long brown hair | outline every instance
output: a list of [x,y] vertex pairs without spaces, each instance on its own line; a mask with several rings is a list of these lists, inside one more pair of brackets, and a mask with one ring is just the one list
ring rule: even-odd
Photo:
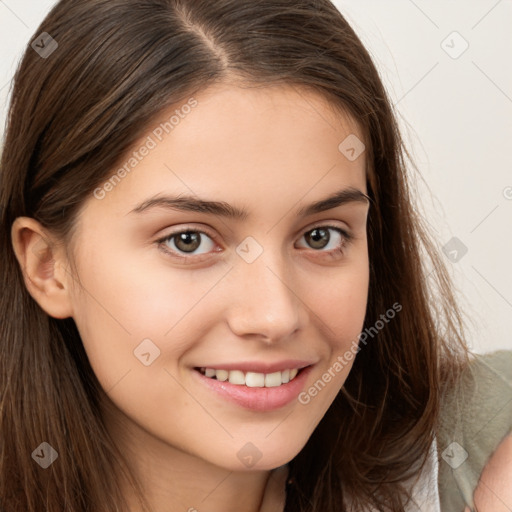
[[[232,80],[259,85],[282,83],[318,91],[357,121],[365,134],[368,192],[372,202],[368,224],[370,283],[365,329],[370,330],[393,303],[401,305],[401,312],[361,348],[343,388],[301,452],[291,462],[285,511],[330,512],[345,510],[343,497],[350,496],[354,507],[401,511],[409,492],[403,481],[419,472],[433,439],[443,387],[451,384],[469,358],[462,334],[462,321],[451,290],[449,276],[412,204],[406,157],[392,106],[369,54],[339,11],[327,0],[60,0],[36,31],[36,36],[46,31],[59,45],[45,59],[29,45],[15,75],[0,170],[1,239],[0,362],[0,506],[5,512],[68,511],[126,511],[116,476],[131,473],[103,424],[100,405],[105,396],[89,364],[73,319],[54,319],[45,313],[28,292],[11,244],[11,225],[18,216],[31,216],[67,245],[82,203],[112,170],[164,108],[180,103],[213,83]],[[60,454],[58,460],[45,471],[31,460],[31,453],[45,440]]]

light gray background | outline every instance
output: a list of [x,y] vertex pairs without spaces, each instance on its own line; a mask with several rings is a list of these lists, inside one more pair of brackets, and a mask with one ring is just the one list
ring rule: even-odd
[[[435,232],[440,248],[456,236],[467,248],[467,253],[448,251],[447,259],[458,289],[458,295],[469,322],[469,340],[473,350],[482,353],[512,347],[512,176],[512,18],[512,0],[352,0],[335,2],[371,53],[397,110],[404,138],[424,179],[418,183],[418,194],[424,212]],[[0,136],[3,132],[10,82],[19,58],[27,42],[31,41],[39,24],[55,2],[47,0],[0,0]]]

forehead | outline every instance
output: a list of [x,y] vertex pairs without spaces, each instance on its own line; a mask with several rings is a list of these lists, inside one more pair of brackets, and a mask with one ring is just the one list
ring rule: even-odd
[[[258,87],[217,84],[162,111],[153,121],[146,132],[105,179],[109,191],[102,201],[93,201],[92,207],[107,210],[115,209],[119,214],[126,214],[142,199],[158,193],[191,194],[245,205],[275,200],[282,209],[284,202],[297,202],[301,196],[309,195],[312,201],[317,196],[342,187],[354,187],[365,191],[366,157],[363,151],[357,159],[350,159],[343,153],[345,141],[358,141],[363,148],[364,136],[358,124],[335,104],[316,91],[289,85]],[[119,179],[119,169],[124,169],[123,176]]]
[[[197,106],[186,111],[185,100],[163,111],[155,120],[156,130],[174,117],[172,131],[174,137],[181,144],[188,142],[193,143],[202,138],[216,141],[225,145],[232,139],[240,142],[244,140],[248,146],[251,140],[259,141],[266,135],[270,138],[278,141],[283,146],[298,146],[304,137],[318,140],[322,135],[325,145],[332,141],[332,135],[355,134],[362,142],[365,138],[360,126],[340,103],[314,89],[289,84],[269,85],[243,85],[216,84],[194,96]],[[231,135],[230,139],[226,139],[224,135]],[[175,113],[180,115],[178,120]]]

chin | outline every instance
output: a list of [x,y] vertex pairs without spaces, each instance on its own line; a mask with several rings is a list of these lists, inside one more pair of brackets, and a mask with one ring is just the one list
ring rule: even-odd
[[301,439],[295,439],[291,440],[282,436],[275,435],[275,439],[270,440],[271,434],[268,439],[263,436],[259,439],[248,440],[241,443],[237,441],[235,448],[231,447],[230,451],[233,455],[227,458],[224,450],[219,454],[215,454],[211,462],[230,471],[238,472],[249,471],[269,471],[284,465],[291,461],[302,449],[306,443],[308,438],[306,435]]

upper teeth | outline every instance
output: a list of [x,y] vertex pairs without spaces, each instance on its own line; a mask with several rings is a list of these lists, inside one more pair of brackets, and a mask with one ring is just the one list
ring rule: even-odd
[[237,370],[228,371],[226,370],[218,370],[210,368],[201,368],[200,370],[206,377],[215,378],[220,381],[229,381],[229,383],[237,385],[245,385],[248,387],[276,387],[289,382],[295,378],[298,372],[298,369],[289,369],[268,374],[252,372],[244,372]]

